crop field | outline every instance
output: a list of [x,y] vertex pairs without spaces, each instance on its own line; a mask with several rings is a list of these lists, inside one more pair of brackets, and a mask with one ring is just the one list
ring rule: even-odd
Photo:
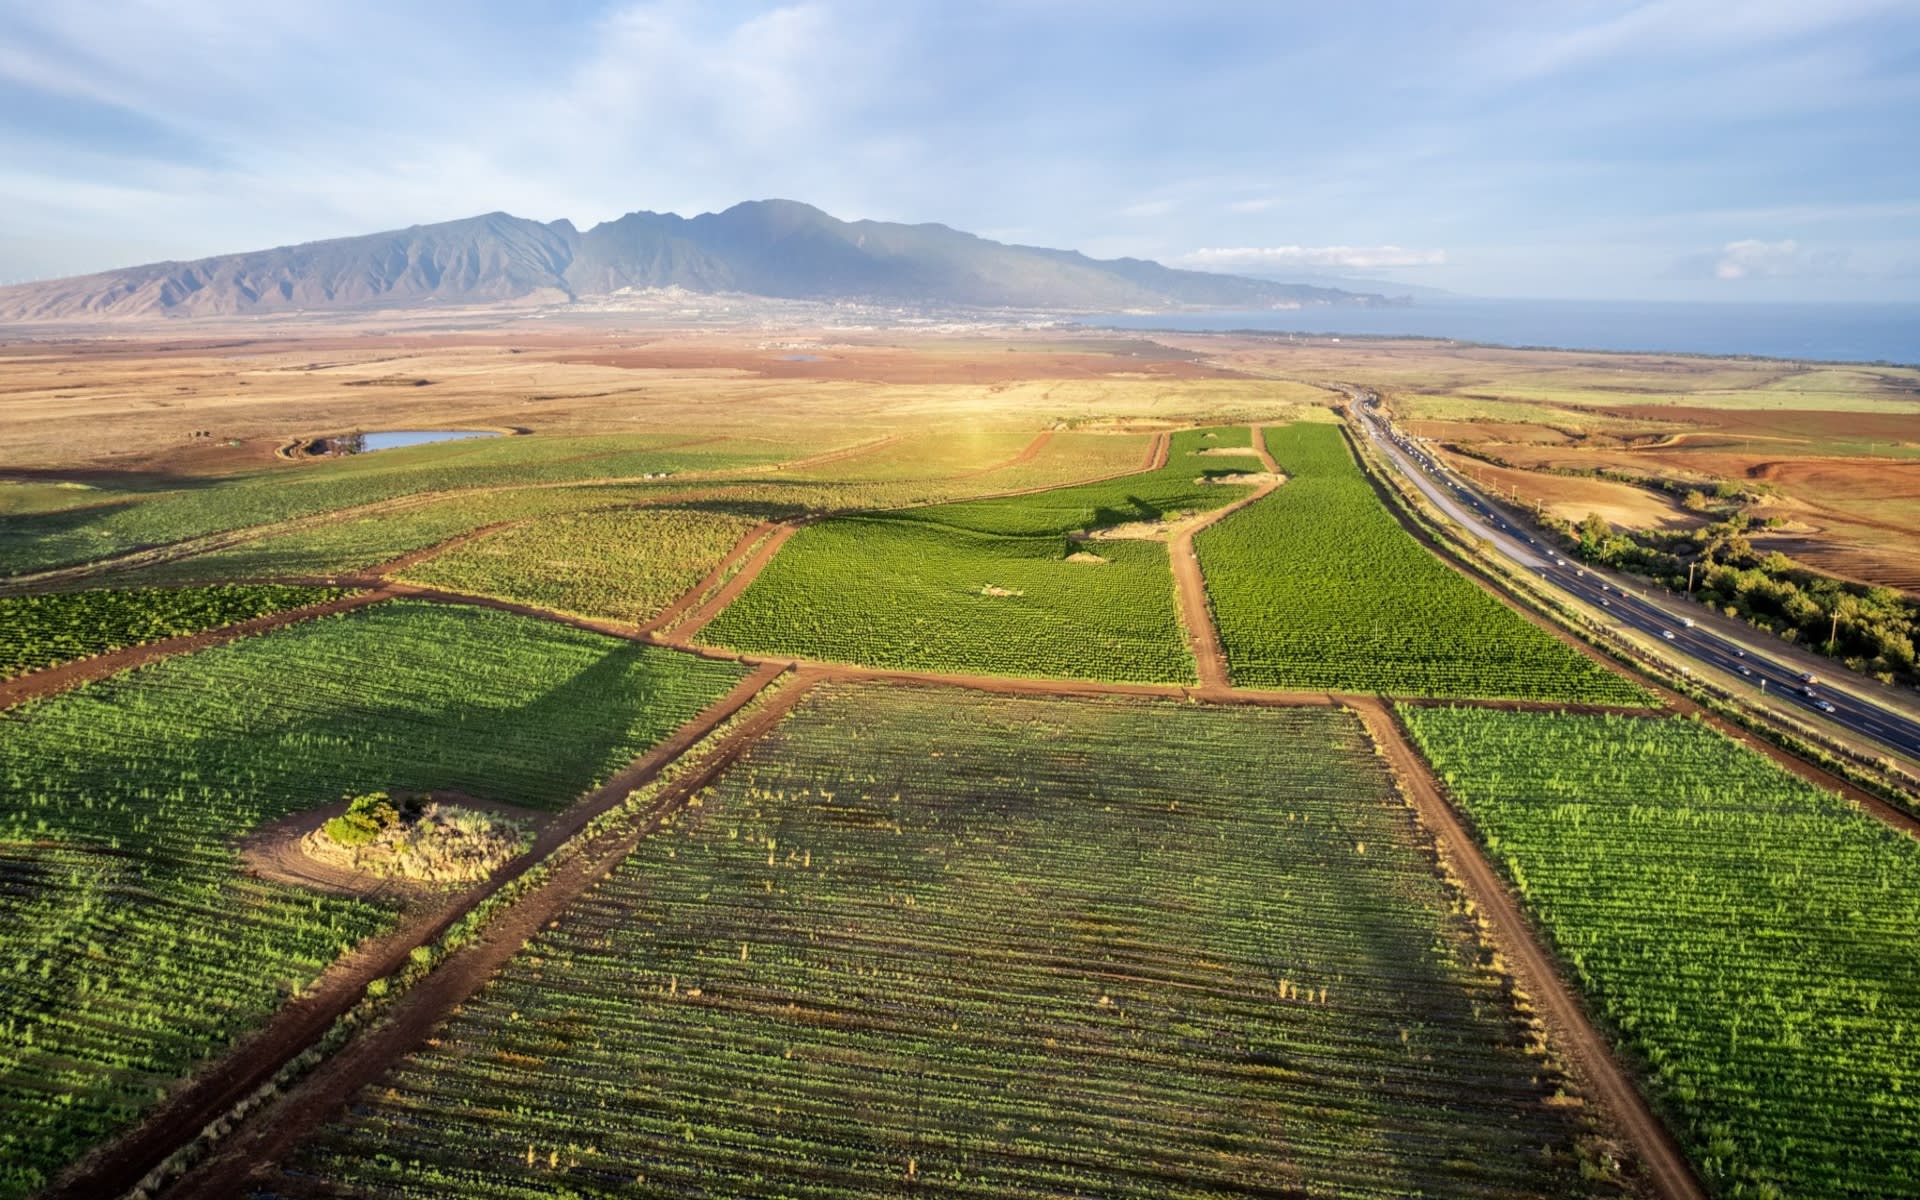
[[1710,1186],[1729,1196],[1853,1197],[1920,1194],[1914,1135],[1920,1124],[1920,844],[1703,726],[1691,722],[1408,707],[1401,716],[1598,1011],[1644,1067],[1648,1088]]
[[[838,518],[807,527],[794,536],[746,591],[701,633],[700,641],[750,652],[788,654],[890,668],[1161,682],[1191,682],[1196,672],[1180,626],[1166,546],[1154,540],[1073,541],[1075,533],[1211,510],[1246,494],[1243,488],[1195,481],[1204,473],[1186,452],[1204,444],[1204,432],[1178,435],[1166,470],[1020,496]],[[1219,475],[1244,468],[1230,464],[1204,468]]]
[[458,591],[493,596],[570,613],[640,623],[652,617],[701,579],[756,522],[755,518],[707,508],[651,508],[548,517],[491,533],[422,562],[401,574],[407,580]]
[[668,483],[515,489],[459,494],[386,510],[321,519],[286,532],[270,534],[216,550],[125,572],[130,579],[160,582],[203,582],[234,579],[340,575],[361,571],[495,523],[644,503],[688,489]]
[[201,588],[96,589],[77,592],[0,597],[0,680],[129,646],[139,645],[211,629],[274,612],[316,604],[346,594],[342,589],[267,585],[224,585]]
[[365,1196],[1237,1196],[1565,1196],[1582,1194],[1579,1109],[1551,1102],[1558,1081],[1527,1047],[1529,1035],[1356,718],[1335,709],[1198,708],[1174,703],[1011,699],[949,689],[825,686],[521,953],[416,1054],[402,1061],[287,1164],[288,1179]]
[[1527,621],[1444,564],[1399,525],[1370,488],[1337,427],[1300,424],[1266,431],[1268,448],[1289,480],[1272,494],[1199,533],[1194,540],[1235,685],[1450,697],[1498,697],[1634,704],[1650,701],[1642,690]]
[[537,808],[559,809],[687,721],[744,675],[738,668],[488,610],[391,601],[151,665],[1,714],[0,721],[0,1111],[0,1197],[24,1196],[85,1149],[133,1120],[190,1069],[256,1025],[357,941],[392,925],[392,908],[295,889],[242,875],[234,843],[265,822],[373,789],[445,789]]
[[0,518],[0,560],[12,574],[100,558],[138,546],[164,543],[446,489],[617,479],[728,469],[780,461],[786,452],[777,445],[659,435],[600,438],[507,438],[453,442],[351,456],[213,481],[194,489],[160,492],[129,504]]

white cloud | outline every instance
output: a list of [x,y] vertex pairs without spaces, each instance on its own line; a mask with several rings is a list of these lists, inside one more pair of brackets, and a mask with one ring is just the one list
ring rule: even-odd
[[1263,212],[1273,207],[1280,202],[1276,199],[1271,197],[1242,200],[1230,203],[1226,206],[1228,211],[1240,214],[1249,214]]
[[1389,245],[1362,247],[1340,245],[1313,247],[1291,245],[1274,247],[1202,248],[1183,257],[1183,263],[1202,268],[1315,268],[1372,269],[1445,265],[1447,261],[1445,250],[1418,250]]
[[1791,238],[1771,241],[1753,238],[1728,241],[1718,249],[1683,256],[1669,274],[1679,278],[1710,278],[1725,282],[1772,279],[1798,279],[1831,278],[1856,275],[1850,255],[1844,250],[1814,250]]
[[1714,269],[1715,278],[1726,280],[1736,280],[1754,276],[1773,277],[1797,272],[1803,262],[1804,256],[1799,244],[1791,239],[1768,243],[1757,239],[1743,239],[1726,244]]
[[1133,204],[1119,210],[1121,216],[1131,218],[1148,218],[1164,216],[1172,212],[1176,206],[1169,200],[1157,200]]

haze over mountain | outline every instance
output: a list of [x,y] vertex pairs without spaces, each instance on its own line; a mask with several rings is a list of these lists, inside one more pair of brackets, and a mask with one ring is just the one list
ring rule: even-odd
[[1003,244],[938,225],[839,220],[802,202],[767,199],[693,217],[639,211],[581,232],[565,219],[545,224],[500,212],[408,229],[183,262],[167,262],[0,289],[0,322],[223,316],[443,305],[564,302],[665,287],[816,301],[864,301],[922,306],[1083,310],[1264,307],[1392,302],[1379,295],[1166,267],[1141,259],[1094,260],[1076,252]]

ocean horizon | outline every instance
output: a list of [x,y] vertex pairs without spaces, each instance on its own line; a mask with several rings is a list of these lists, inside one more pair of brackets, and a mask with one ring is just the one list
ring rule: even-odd
[[1402,308],[1335,307],[1178,314],[1111,314],[1084,318],[1080,324],[1121,329],[1196,332],[1254,331],[1344,337],[1413,337],[1508,347],[1778,358],[1788,360],[1920,365],[1920,303],[1813,303],[1529,300],[1453,297],[1418,300]]

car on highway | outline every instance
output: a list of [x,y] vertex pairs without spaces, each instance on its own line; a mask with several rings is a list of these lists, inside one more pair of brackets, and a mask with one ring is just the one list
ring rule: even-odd
[[1806,684],[1814,684],[1820,682],[1815,674],[1810,672],[1802,672],[1799,676],[1800,680]]
[[1753,671],[1743,663],[1736,666],[1737,672],[1743,676],[1750,677],[1753,675]]
[[1814,702],[1816,708],[1825,713],[1831,714],[1836,712],[1835,706],[1830,702],[1823,699],[1819,699]]
[[1802,686],[1799,690],[1802,695],[1809,700],[1813,700],[1817,699],[1817,695],[1811,686]]
[[1674,640],[1675,636],[1672,631],[1663,629],[1661,633],[1662,638],[1669,640]]

